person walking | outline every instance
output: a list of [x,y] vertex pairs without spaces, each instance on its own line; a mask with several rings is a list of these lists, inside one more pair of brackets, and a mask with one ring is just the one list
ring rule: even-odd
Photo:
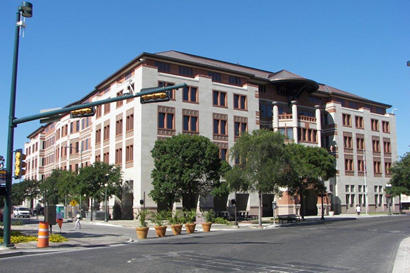
[[80,213],[77,213],[76,218],[75,225],[74,229],[76,230],[77,229],[81,229],[81,222],[80,224],[81,217]]
[[356,206],[356,211],[358,216],[360,216],[361,208],[359,204]]

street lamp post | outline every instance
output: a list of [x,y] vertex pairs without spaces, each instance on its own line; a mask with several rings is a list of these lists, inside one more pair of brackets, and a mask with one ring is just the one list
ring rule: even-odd
[[14,130],[15,126],[13,122],[15,115],[16,90],[17,76],[18,58],[19,42],[20,28],[25,26],[21,20],[21,16],[29,18],[32,17],[32,3],[24,1],[21,6],[18,7],[16,16],[15,42],[13,60],[12,77],[10,95],[10,107],[9,111],[8,134],[6,171],[6,190],[3,214],[4,218],[4,230],[3,235],[4,243],[3,241],[4,247],[13,247],[14,245],[10,243],[11,209],[11,200],[12,178],[12,168],[14,136]]

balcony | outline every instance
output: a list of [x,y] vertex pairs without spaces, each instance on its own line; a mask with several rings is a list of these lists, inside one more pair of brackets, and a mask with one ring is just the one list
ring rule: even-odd
[[284,113],[286,114],[279,114],[278,117],[279,120],[291,120],[292,118],[292,114],[290,113],[291,114]]
[[299,121],[315,122],[316,122],[316,118],[314,117],[302,115],[299,115],[298,117]]

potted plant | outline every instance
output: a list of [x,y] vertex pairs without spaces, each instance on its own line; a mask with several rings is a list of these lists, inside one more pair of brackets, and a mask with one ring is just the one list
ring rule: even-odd
[[196,224],[195,225],[196,215],[196,210],[194,209],[190,211],[185,211],[184,215],[185,221],[185,226],[187,233],[194,233]]
[[169,220],[168,218],[170,225],[171,223],[171,228],[174,235],[180,235],[181,233],[182,228],[182,224],[184,221],[183,215],[182,217],[180,213],[180,212],[177,211],[173,216],[171,212],[169,215]]
[[215,217],[215,214],[213,210],[211,209],[207,211],[203,211],[203,216],[205,220],[206,221],[202,223],[202,227],[204,232],[210,232],[211,226],[214,221]]
[[149,229],[146,222],[147,211],[145,209],[141,209],[138,213],[136,217],[137,220],[139,220],[139,225],[136,229],[137,237],[139,239],[146,239],[147,237],[148,231]]
[[159,237],[165,237],[167,225],[164,225],[164,223],[167,218],[167,216],[168,212],[164,211],[160,211],[153,214],[153,221],[155,225],[154,227],[157,235]]

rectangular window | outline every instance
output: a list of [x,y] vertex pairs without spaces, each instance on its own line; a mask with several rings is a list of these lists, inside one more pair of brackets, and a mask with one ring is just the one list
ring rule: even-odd
[[[123,100],[119,101],[117,101],[116,104],[116,108],[118,108],[122,106],[123,104]],[[123,95],[123,90],[120,91],[116,93],[117,97],[119,97]]]
[[377,175],[381,174],[380,161],[374,161],[373,164],[374,168],[374,172],[375,176],[377,173]]
[[387,121],[382,121],[382,129],[383,133],[390,133],[390,129],[389,122]]
[[214,135],[218,135],[227,136],[227,120],[222,119],[218,119],[214,118],[214,128],[213,133]]
[[101,129],[97,129],[96,132],[96,133],[95,140],[96,138],[95,142],[97,143],[101,142]]
[[247,122],[240,122],[236,121],[234,124],[234,133],[235,137],[239,137],[245,132],[247,132]]
[[104,114],[108,114],[110,111],[110,103],[106,103],[108,104],[104,104]]
[[385,174],[387,175],[391,175],[391,169],[390,171],[391,167],[391,162],[385,162]]
[[189,86],[185,87],[184,86],[183,93],[183,101],[185,102],[198,103],[198,91],[197,87]]
[[359,116],[355,116],[355,122],[356,128],[360,129],[364,129],[364,126],[363,117]]
[[345,171],[349,172],[353,172],[354,171],[353,166],[353,159],[345,159]]
[[371,119],[371,129],[374,131],[379,131],[379,125],[378,120],[374,119]]
[[221,78],[222,78],[220,73],[214,72],[208,72],[208,75],[211,77],[212,81],[216,82],[220,82],[222,81]]
[[109,152],[107,152],[103,154],[103,162],[107,163],[108,165],[109,163]]
[[118,148],[120,149],[116,149],[115,158],[115,164],[121,164],[122,162],[122,148]]
[[379,140],[372,140],[372,145],[374,154],[375,153],[380,153],[380,144]]
[[158,115],[158,128],[165,129],[174,130],[174,115],[173,113],[169,113],[159,112]]
[[133,145],[130,145],[126,146],[126,162],[130,162],[133,161]]
[[360,159],[359,160],[358,158],[357,163],[358,172],[364,172],[364,160]]
[[110,130],[110,125],[106,125],[105,127],[104,125],[104,130],[103,134],[104,132],[103,136],[104,135],[103,137],[104,141],[109,140]]
[[198,133],[198,118],[195,116],[184,115],[183,118],[183,131],[185,132],[189,132]]
[[213,104],[214,106],[227,107],[227,97],[226,92],[218,91],[213,91]]
[[353,149],[352,141],[352,137],[350,136],[344,136],[344,148],[347,149]]
[[101,117],[102,113],[102,105],[97,105],[96,108],[96,118],[97,118]]
[[246,95],[242,95],[234,94],[234,109],[247,110],[247,99]]
[[234,76],[229,76],[229,83],[233,85],[241,86],[242,84],[241,78]]
[[[128,93],[133,94],[135,89],[134,88],[134,83],[133,83],[129,85],[128,85],[127,89]],[[127,99],[126,102],[128,103],[134,100],[132,99],[134,98],[129,98],[131,99]]]
[[[175,85],[175,84],[171,82],[159,81],[158,82],[158,87],[164,87],[171,86]],[[171,100],[175,100],[175,90],[173,90],[175,89],[171,90]]]
[[364,138],[360,137],[358,137],[356,138],[357,150],[363,151],[365,147],[364,144]]
[[80,122],[78,119],[76,122],[76,130],[77,132],[80,131]]
[[170,64],[162,62],[156,61],[155,62],[155,66],[157,66],[159,72],[163,72],[168,73],[170,72]]
[[193,76],[193,72],[192,68],[184,66],[179,66],[179,74],[185,76],[191,77]]
[[219,155],[221,160],[227,161],[227,149],[225,148],[220,148],[219,151]]
[[391,153],[391,146],[390,141],[384,141],[383,144],[384,149],[384,153]]
[[135,115],[131,114],[127,116],[126,119],[126,130],[127,132],[133,130],[134,126],[134,116]]
[[116,121],[116,136],[122,135],[123,122],[122,118]]
[[352,126],[351,123],[351,115],[349,114],[342,114],[343,122],[343,126],[347,127],[351,127]]

